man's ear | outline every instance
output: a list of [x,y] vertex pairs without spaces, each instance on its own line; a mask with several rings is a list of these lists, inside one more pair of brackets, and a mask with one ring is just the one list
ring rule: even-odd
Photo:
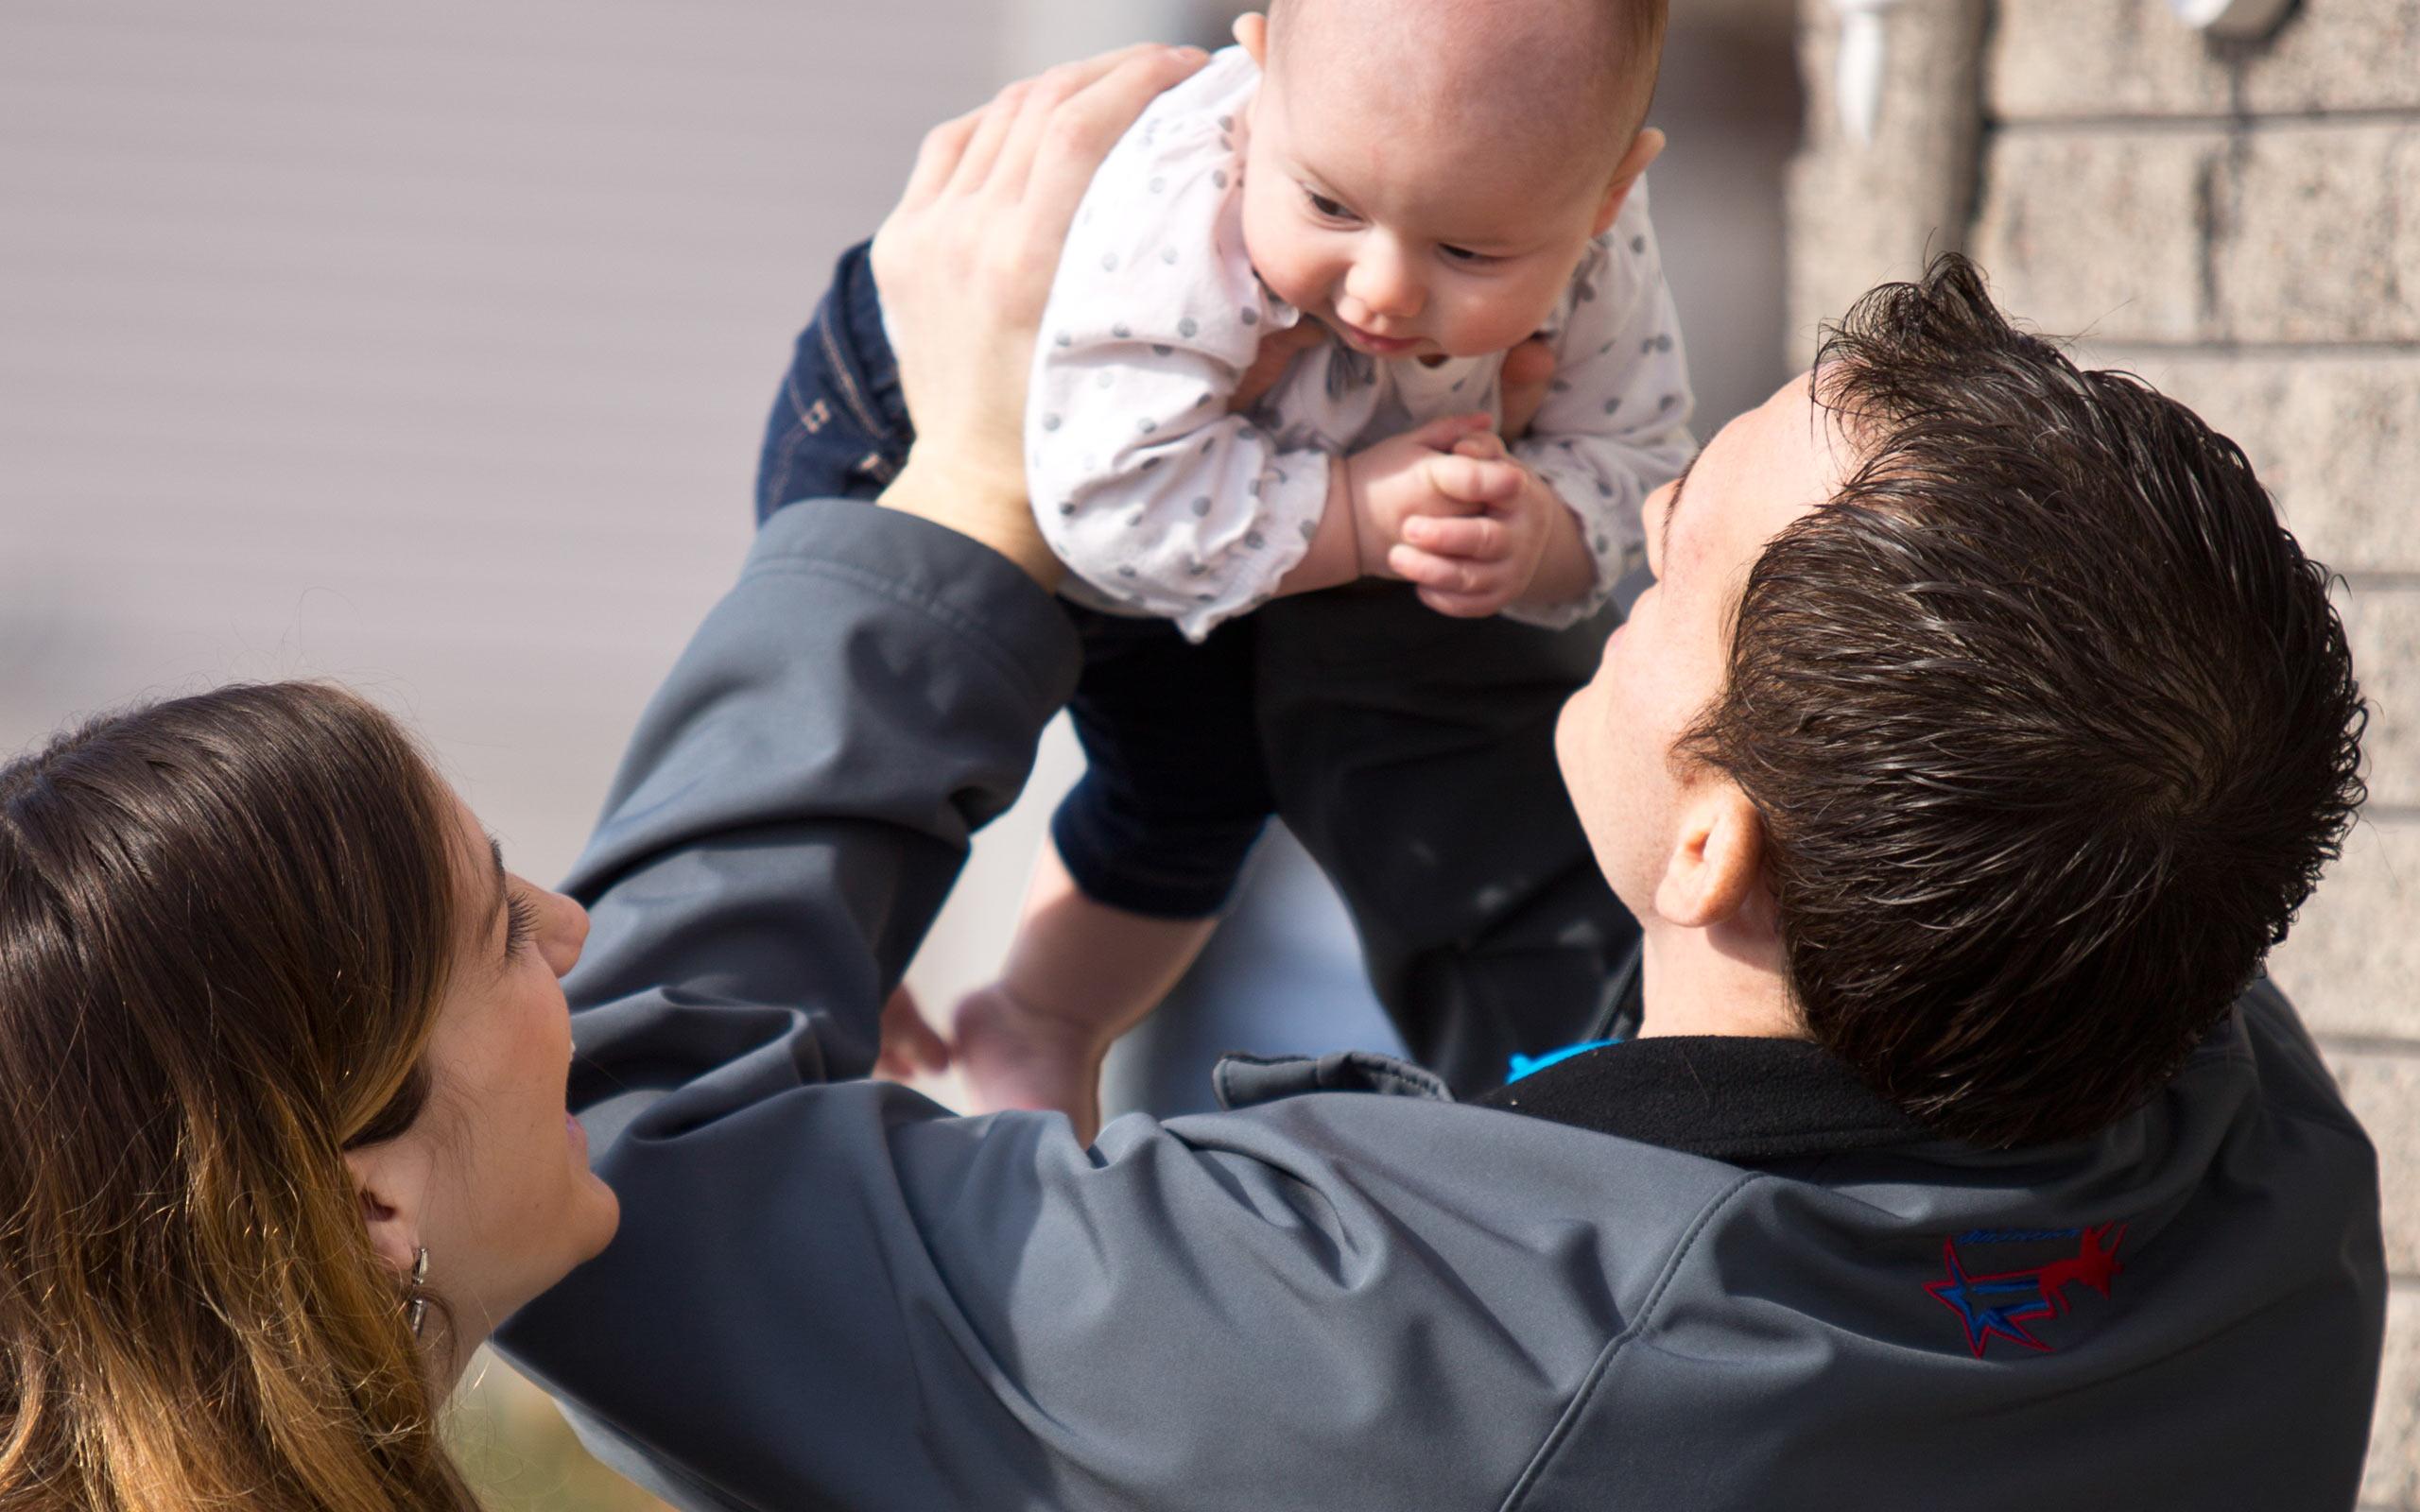
[[1257,67],[1266,70],[1267,18],[1263,12],[1252,11],[1237,16],[1231,28],[1236,43],[1242,46]]
[[1707,929],[1735,919],[1764,896],[1764,823],[1760,814],[1738,787],[1727,780],[1710,778],[1696,783],[1685,799],[1683,819],[1653,900],[1657,916],[1685,928]]
[[1614,172],[1591,231],[1591,236],[1602,234],[1616,218],[1632,188],[1664,148],[1667,137],[1660,129],[1650,128],[1640,130]]
[[418,1141],[407,1136],[343,1152],[374,1253],[399,1272],[408,1276],[423,1241],[421,1201],[428,1187],[428,1160]]

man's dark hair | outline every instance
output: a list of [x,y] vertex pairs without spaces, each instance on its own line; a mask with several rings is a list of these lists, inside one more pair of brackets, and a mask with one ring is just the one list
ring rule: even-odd
[[2304,557],[2236,444],[2128,374],[2083,370],[1996,313],[1973,265],[1945,255],[1918,282],[1876,288],[1824,339],[1814,391],[1867,458],[1836,497],[1768,543],[1743,588],[1724,690],[1682,745],[1736,780],[1763,816],[1789,983],[1810,1032],[1882,1095],[1940,1133],[1996,1147],[2089,1134],[2137,1106],[2164,1083],[2250,980],[2317,882],[2365,795],[2357,771],[2364,712],[2325,568]]

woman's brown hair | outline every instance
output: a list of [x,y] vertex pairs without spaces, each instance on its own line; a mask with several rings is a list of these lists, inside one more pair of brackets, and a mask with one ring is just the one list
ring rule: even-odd
[[0,1506],[112,1511],[475,1508],[438,1439],[433,1392],[409,1327],[404,1283],[374,1255],[342,1151],[402,1132],[428,1096],[423,1060],[454,945],[455,826],[450,794],[395,721],[351,694],[318,684],[234,686],[95,720],[0,770]]

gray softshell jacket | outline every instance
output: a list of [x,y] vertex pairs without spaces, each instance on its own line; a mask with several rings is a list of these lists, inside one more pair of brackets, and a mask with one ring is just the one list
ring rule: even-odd
[[[508,1324],[499,1341],[566,1404],[605,1456],[682,1504],[717,1508],[1525,1509],[2344,1508],[2353,1503],[2378,1360],[2385,1284],[2373,1153],[2283,999],[2256,989],[2153,1102],[2090,1141],[2002,1153],[1909,1136],[1761,1145],[1778,1157],[1725,1159],[1623,1134],[1615,1091],[1594,1120],[1448,1102],[1403,1074],[1321,1068],[1300,1085],[1353,1085],[1166,1123],[1121,1118],[1087,1150],[1057,1114],[955,1118],[910,1091],[867,1081],[881,1005],[958,871],[972,831],[1009,805],[1080,665],[1077,640],[1051,599],[997,556],[929,524],[862,505],[807,502],[779,513],[643,718],[596,838],[569,885],[595,915],[585,958],[570,979],[580,1059],[573,1083],[624,1214],[612,1246]],[[1567,1103],[1621,1078],[1564,1082]]]

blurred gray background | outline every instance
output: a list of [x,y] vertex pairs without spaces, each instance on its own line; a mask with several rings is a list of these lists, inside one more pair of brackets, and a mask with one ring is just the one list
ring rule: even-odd
[[[633,716],[747,546],[751,468],[773,386],[834,254],[877,224],[925,129],[1021,71],[1138,36],[1217,42],[1236,7],[1221,0],[900,0],[876,8],[757,0],[427,0],[411,7],[333,7],[301,0],[12,0],[0,10],[0,747],[16,750],[78,714],[235,678],[338,677],[405,713],[527,874],[550,880],[576,855]],[[1799,116],[1787,8],[1758,0],[1682,0],[1655,114],[1673,139],[1651,193],[1699,378],[1703,434],[1782,376],[1781,173]],[[1027,802],[990,833],[912,979],[936,1005],[991,971],[1042,818],[1080,759],[1055,730]]]
[[[428,0],[405,8],[287,0],[9,0],[0,9],[0,749],[14,751],[82,713],[234,679],[337,677],[407,716],[525,873],[551,881],[574,859],[636,713],[746,549],[754,455],[773,388],[835,253],[878,223],[925,129],[1024,71],[1131,39],[1219,42],[1236,9],[1228,0],[895,0],[876,8],[768,0]],[[1678,0],[1655,119],[1672,137],[1651,196],[1698,380],[1702,436],[1784,376],[1782,175],[1801,116],[1788,5],[1769,0]],[[1171,1108],[1200,1101],[1199,1061],[1212,1050],[1386,1045],[1341,911],[1299,850],[1272,835],[1230,927],[1147,1051],[1121,1054],[1113,1101]],[[1080,762],[1063,724],[1052,730],[1027,800],[989,831],[910,978],[935,1008],[994,969],[1041,825]],[[462,1414],[474,1463],[500,1505],[599,1506],[627,1492],[562,1449],[560,1427],[496,1368]]]

